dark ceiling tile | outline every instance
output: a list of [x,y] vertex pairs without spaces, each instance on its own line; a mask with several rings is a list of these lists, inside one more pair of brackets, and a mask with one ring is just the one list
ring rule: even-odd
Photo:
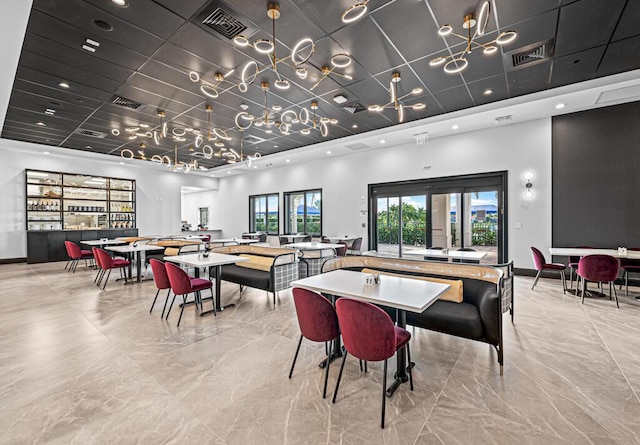
[[66,89],[58,86],[58,82],[63,81],[68,81],[68,79],[62,78],[44,73],[25,67],[19,67],[14,85],[14,89],[28,92],[49,98],[55,101],[62,101],[73,104],[79,104],[86,107],[94,108],[98,106],[110,97],[110,93],[80,84],[70,83],[70,88]]
[[514,70],[507,73],[509,90],[510,97],[515,97],[546,89],[548,88],[551,65],[551,61],[546,61],[520,69]]
[[350,101],[358,101],[366,107],[370,105],[377,104],[383,105],[389,101],[390,96],[386,82],[381,84],[373,78],[368,78],[366,79],[351,85],[346,89]]
[[[457,0],[453,3],[449,0],[429,0],[428,3],[431,7],[435,16],[437,23],[436,30],[442,25],[448,24],[452,26],[454,32],[463,35],[467,32],[463,27],[464,17],[468,14],[473,13],[477,18],[480,12],[481,2],[478,0]],[[486,32],[490,32],[496,29],[494,14],[490,14],[489,22],[486,28]],[[441,38],[435,34],[434,37]],[[451,37],[447,37],[449,40]]]
[[132,86],[145,91],[185,104],[194,106],[200,103],[204,100],[201,96],[175,87],[170,84],[163,82],[142,74],[136,73],[126,82],[126,86]]
[[470,95],[466,87],[467,86],[460,86],[434,93],[434,96],[439,103],[447,113],[453,111],[474,106],[473,100]]
[[[119,32],[122,25],[133,25],[163,39],[169,38],[184,22],[182,18],[155,2],[150,0],[137,0],[129,2],[128,7],[124,8],[118,7],[111,3],[103,0],[85,0],[89,3],[96,7],[96,10],[101,9],[111,15],[118,17],[119,21],[107,18],[103,19],[110,23],[114,28],[113,32]],[[96,18],[102,18],[100,15]]]
[[495,0],[498,20],[503,31],[512,24],[540,14],[544,13],[560,6],[559,0],[538,0],[534,1],[526,0]]
[[[439,26],[434,22],[429,10],[425,3],[421,1],[396,1],[370,15],[393,42],[396,48],[408,62],[439,51],[443,48],[442,42],[438,37],[437,33]],[[416,41],[420,42],[420,45],[416,45]]]
[[605,2],[598,0],[582,0],[562,7],[560,13],[558,34],[555,47],[555,56],[561,56],[608,43],[613,33],[614,28],[618,21],[626,0],[613,0]]
[[640,68],[640,58],[636,57],[630,57],[631,54],[640,54],[640,36],[635,37],[609,44],[597,72],[596,77],[600,77]]
[[531,18],[518,23],[509,29],[517,32],[517,36],[515,40],[502,47],[503,52],[511,52],[523,47],[536,43],[543,42],[555,38],[558,18],[558,8],[548,12]]
[[184,18],[189,18],[195,14],[199,9],[209,2],[209,0],[154,0],[158,3]]
[[[342,13],[359,1],[353,0],[335,0],[327,2],[320,2],[316,0],[295,0],[295,5],[305,12],[315,23],[327,33],[332,33],[338,29],[349,25],[344,24],[341,19]],[[367,14],[371,14],[372,11],[375,11],[381,7],[385,7],[389,0],[370,0],[367,4]]]
[[[368,18],[364,18],[356,22],[335,32],[332,36],[340,46],[344,48],[352,55],[356,62],[362,66],[370,73],[378,73],[387,70],[391,67],[398,66],[404,63],[403,59],[376,26],[372,20]],[[365,73],[358,73],[359,77]]]
[[[86,38],[90,38],[99,42],[110,41],[121,46],[138,52],[145,55],[151,55],[162,43],[162,39],[130,23],[116,17],[81,0],[37,0],[33,3],[35,9],[63,21],[76,28]],[[103,20],[113,27],[112,31],[104,30],[94,24],[94,20]],[[163,17],[163,23],[168,27],[172,25],[169,17]],[[42,31],[46,36],[46,29],[31,31],[35,32]]]
[[[138,68],[145,60],[145,56],[136,51],[129,49],[126,45],[122,45],[117,41],[104,40],[98,35],[89,33],[67,23],[47,15],[33,9],[32,11],[27,29],[29,33],[37,35],[47,39],[51,39],[62,45],[69,47],[69,54],[74,55],[76,50],[80,50],[96,58],[134,70]],[[81,48],[85,44],[87,38],[96,40],[101,44],[93,54]]]
[[12,94],[11,101],[12,106],[42,114],[46,116],[45,110],[53,110],[55,117],[71,120],[83,120],[94,110],[77,105],[73,105],[49,100],[49,98],[35,95],[28,92],[14,90]]
[[604,53],[606,47],[605,45],[562,57],[556,57],[553,62],[551,82],[549,87],[556,87],[569,84],[578,81],[585,81],[593,78]]
[[620,40],[640,34],[640,2],[636,1],[628,1],[617,26],[612,40],[615,41]]
[[[509,98],[506,78],[504,74],[494,76],[482,79],[477,81],[471,82],[467,85],[476,105],[480,105],[497,101]],[[491,94],[484,94],[488,90],[492,90]]]

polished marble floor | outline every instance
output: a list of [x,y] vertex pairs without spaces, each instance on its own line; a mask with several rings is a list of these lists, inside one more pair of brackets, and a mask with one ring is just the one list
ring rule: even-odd
[[[89,444],[93,443],[206,444],[627,444],[640,443],[640,306],[630,297],[621,297],[620,310],[608,299],[588,299],[583,306],[572,296],[563,296],[558,280],[542,280],[533,292],[530,278],[516,277],[516,317],[513,325],[505,315],[505,373],[501,378],[494,350],[487,345],[415,328],[411,354],[416,363],[414,393],[404,386],[387,402],[387,428],[379,429],[381,364],[370,364],[369,374],[360,373],[357,360],[348,360],[337,404],[321,397],[323,372],[317,367],[325,348],[305,341],[292,380],[286,378],[299,334],[290,291],[280,293],[275,311],[266,292],[247,289],[240,295],[236,285],[223,285],[224,299],[240,303],[216,317],[196,317],[193,307],[187,309],[178,329],[175,307],[168,322],[160,319],[161,307],[148,314],[155,289],[152,282],[127,286],[112,281],[103,292],[91,284],[94,273],[79,266],[76,274],[64,273],[62,264],[29,265],[0,265],[0,444]],[[338,365],[331,368],[330,387],[336,380]]]

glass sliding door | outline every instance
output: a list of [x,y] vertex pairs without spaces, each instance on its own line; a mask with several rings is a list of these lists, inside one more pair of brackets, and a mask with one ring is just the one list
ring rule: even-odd
[[376,204],[377,211],[376,216],[376,226],[378,253],[383,256],[399,257],[400,253],[399,246],[399,233],[400,233],[398,221],[400,220],[399,213],[399,197],[385,197],[377,199]]
[[426,195],[401,196],[390,196],[377,198],[375,203],[376,219],[376,225],[375,229],[378,253],[382,256],[393,257],[401,257],[413,250],[425,248],[427,236],[427,203]]
[[410,253],[411,250],[422,249],[426,248],[427,236],[427,197],[424,195],[402,196],[400,199],[402,203],[401,210],[401,221],[402,219],[401,234],[400,257]]
[[478,251],[486,252],[487,254],[481,261],[481,263],[488,264],[496,264],[498,261],[498,245],[500,238],[499,226],[500,192],[497,190],[479,190],[477,191],[466,191],[463,196],[464,205],[463,203],[464,214],[462,215],[463,225],[463,247],[471,248]]
[[453,192],[454,193],[435,193],[431,194],[431,211],[430,215],[431,221],[431,239],[429,247],[454,248],[458,248],[463,247],[461,240],[462,230],[462,222],[459,214],[461,194]]

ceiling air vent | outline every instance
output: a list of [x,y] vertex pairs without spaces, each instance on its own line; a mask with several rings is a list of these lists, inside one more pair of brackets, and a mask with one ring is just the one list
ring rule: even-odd
[[103,139],[107,136],[107,134],[102,132],[90,130],[86,129],[78,128],[74,133],[94,138]]
[[370,148],[370,146],[364,143],[355,143],[353,144],[345,145],[345,148],[347,148],[351,150],[358,150],[368,148]]
[[229,39],[231,39],[243,32],[247,27],[243,23],[221,8],[219,6],[209,14],[202,20],[202,24],[222,35]]
[[365,106],[357,102],[352,103],[348,104],[342,106],[342,109],[349,113],[353,114],[366,110]]
[[124,98],[116,95],[112,97],[111,101],[113,104],[129,108],[136,110],[139,110],[144,107],[144,105],[138,102],[134,101],[130,99]]
[[505,115],[503,116],[496,117],[495,116],[494,121],[496,124],[500,124],[507,123],[512,121],[512,115]]
[[553,39],[544,42],[540,42],[520,48],[516,49],[505,54],[505,58],[507,62],[507,66],[511,70],[523,68],[545,61],[553,57],[553,52],[554,48]]

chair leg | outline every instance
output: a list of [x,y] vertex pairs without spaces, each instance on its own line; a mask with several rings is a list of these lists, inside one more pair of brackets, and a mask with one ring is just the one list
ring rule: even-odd
[[618,297],[617,298],[617,293],[615,289],[615,286],[612,286],[612,283],[610,283],[610,292],[612,288],[613,289],[613,293],[615,298],[616,306],[618,308],[619,308]]
[[[179,327],[183,313],[185,307],[187,302],[187,294],[183,295],[183,306],[182,304],[180,315],[177,323],[177,327]],[[197,302],[196,303],[197,305]]]
[[161,316],[161,320],[164,316],[164,315],[167,305],[171,290],[172,289],[169,289],[166,297],[162,313]]
[[570,289],[573,290],[573,268],[570,268]]
[[586,282],[585,278],[582,278],[582,287],[581,292],[582,296],[581,300],[581,304],[584,304],[584,300],[586,288]]
[[627,296],[629,295],[628,288],[628,271],[625,270],[624,272],[625,284],[625,295]]
[[63,269],[67,270],[70,260],[71,259],[68,259],[65,265],[65,268]]
[[213,304],[213,310],[214,316],[218,316],[217,315],[215,304],[215,299],[213,293],[213,288],[210,288],[211,296],[212,306]]
[[296,350],[292,364],[288,378],[291,379],[294,368],[299,352],[303,338],[303,337],[301,334],[299,340]]
[[346,360],[348,354],[346,350],[345,350],[338,377],[334,391],[334,394],[332,399],[332,403],[335,403],[339,387],[339,386],[343,372],[344,367]]
[[155,297],[150,310],[149,312],[152,313],[152,311],[158,297],[160,289],[158,289],[156,293]]
[[111,271],[111,269],[109,269],[108,273],[105,280],[104,284],[102,288],[104,290],[106,287],[106,285],[108,281]]
[[541,274],[542,270],[539,270],[537,274],[531,289],[533,290],[538,281]]
[[566,294],[567,287],[566,286],[566,279],[565,272],[563,269],[561,272],[561,276],[563,288],[563,294]]
[[[326,396],[328,381],[330,363],[331,361],[329,355],[327,355],[327,359],[325,368],[325,376],[323,392],[323,399],[327,397]],[[327,343],[326,341],[325,344]]]
[[409,374],[410,390],[413,391],[414,387],[413,383],[412,370],[412,366],[409,342],[406,344]]
[[383,370],[382,391],[382,396],[381,419],[381,428],[384,429],[385,418],[386,398],[387,375],[387,359],[385,359],[384,362]]
[[174,296],[167,312],[167,315],[165,317],[166,321],[168,319],[169,315],[176,298],[176,294],[174,294]]

